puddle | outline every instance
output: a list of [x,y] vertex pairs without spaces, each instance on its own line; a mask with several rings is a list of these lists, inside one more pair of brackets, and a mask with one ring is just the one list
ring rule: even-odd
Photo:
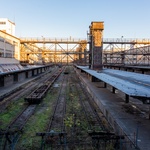
[[53,87],[60,87],[60,85],[58,84],[54,84]]

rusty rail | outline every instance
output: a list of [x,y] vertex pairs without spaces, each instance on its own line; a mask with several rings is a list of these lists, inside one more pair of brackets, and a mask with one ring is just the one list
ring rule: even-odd
[[25,96],[25,101],[29,102],[31,104],[39,104],[46,94],[48,90],[53,84],[58,77],[61,73],[63,69],[60,69],[58,70],[51,75],[43,84],[43,85],[40,86],[36,89],[30,94],[26,97]]
[[10,148],[8,149],[12,150],[14,149],[17,142],[22,132],[22,130],[27,121],[31,116],[34,112],[36,108],[36,105],[28,105],[15,119],[11,122],[5,131],[1,132],[1,138],[3,138],[3,143],[2,141],[3,147],[2,145],[3,149],[2,147],[3,150]]

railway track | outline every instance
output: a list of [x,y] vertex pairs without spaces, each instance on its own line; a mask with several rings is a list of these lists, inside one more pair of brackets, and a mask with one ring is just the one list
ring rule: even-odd
[[[59,77],[61,78],[61,82],[57,98],[56,99],[55,105],[53,109],[53,112],[50,118],[50,120],[47,127],[46,132],[40,133],[35,134],[38,136],[42,136],[41,150],[48,146],[49,147],[57,149],[58,147],[58,149],[63,145],[65,145],[66,137],[64,122],[64,119],[66,111],[66,100],[67,84],[67,79],[66,75],[63,74]],[[65,68],[64,71],[65,73]]]
[[54,130],[62,132],[64,131],[64,125],[63,120],[65,115],[66,109],[66,94],[65,92],[66,88],[66,84],[65,82],[66,78],[64,75],[61,85],[57,99],[56,104],[54,108],[53,114],[50,121],[49,125],[47,129],[48,132],[52,130]]
[[9,105],[9,104],[18,99],[19,99],[19,98],[24,96],[30,92],[37,86],[38,86],[45,81],[48,77],[49,76],[54,72],[55,72],[57,68],[55,68],[51,71],[49,71],[41,75],[35,79],[31,81],[30,81],[24,85],[18,88],[16,88],[18,89],[12,92],[14,93],[11,93],[0,101],[0,113],[4,111]]
[[[87,91],[77,77],[77,75],[75,78],[75,75],[72,75],[71,77],[74,84],[70,88],[70,93],[74,92],[72,91],[76,92],[77,98],[81,108],[81,112],[82,116],[79,115],[77,109],[76,111],[75,107],[72,107],[72,113],[73,119],[72,130],[70,140],[71,141],[67,144],[71,143],[73,145],[77,145],[72,147],[72,148],[76,148],[78,147],[86,149],[93,149],[106,148],[106,142],[108,145],[108,143],[113,145],[120,137],[115,135],[112,131],[112,129],[108,123],[106,124],[105,125],[103,124],[107,122],[106,121],[99,109],[97,105],[96,105]],[[86,122],[86,128],[81,121],[81,120],[85,122]],[[83,126],[85,131],[86,132],[82,135],[81,133],[83,132]],[[79,137],[77,136],[79,133],[80,132],[81,136]],[[82,124],[77,127],[79,122],[80,125],[80,123]],[[105,143],[103,140],[100,139],[105,139]],[[82,126],[82,130],[81,128]]]
[[56,100],[52,115],[51,115],[49,124],[47,129],[46,132],[41,132],[36,134],[37,136],[41,136],[42,137],[41,148],[42,150],[47,148],[56,149],[78,149],[78,148],[90,150],[95,149],[99,147],[100,149],[100,144],[104,147],[106,147],[106,142],[98,142],[101,138],[105,138],[106,141],[109,141],[109,144],[114,142],[118,137],[113,133],[110,132],[110,126],[108,125],[103,125],[104,121],[101,116],[100,118],[100,112],[96,106],[91,99],[90,95],[88,93],[83,86],[79,81],[75,72],[71,67],[69,73],[66,71],[63,72],[68,75],[62,77],[61,75],[61,83],[60,88],[58,94],[57,100]]
[[[106,142],[98,142],[104,137],[105,141],[109,140],[110,143],[115,141],[118,137],[113,134],[115,133],[109,133],[110,129],[109,126],[103,125],[104,121],[103,116],[100,112],[98,107],[93,102],[89,94],[84,87],[80,81],[73,68],[74,67],[67,67],[54,73],[52,76],[41,83],[35,91],[38,89],[34,100],[39,100],[39,93],[45,95],[45,89],[47,89],[47,84],[51,85],[51,83],[57,85],[57,88],[53,87],[56,95],[54,96],[55,102],[51,103],[52,108],[52,113],[50,112],[49,120],[47,120],[47,129],[43,128],[46,131],[36,133],[36,135],[42,137],[41,146],[42,150],[49,148],[58,150],[65,149],[81,149],[92,150],[100,148],[100,144],[106,148]],[[22,130],[30,116],[35,112],[36,105],[30,105],[24,109],[11,123],[5,131],[0,131],[0,134],[3,138],[3,150],[7,147],[15,146],[21,134]],[[43,90],[40,88],[46,85],[46,88]],[[54,76],[59,80],[54,80]],[[33,98],[33,94],[32,96],[29,95],[30,98]],[[53,94],[52,90],[49,94]],[[46,106],[46,102],[45,104],[42,106]],[[31,147],[34,148],[34,146]]]
[[61,73],[63,71],[63,67],[62,69],[60,69],[51,74],[50,77],[47,78],[42,85],[37,88],[31,93],[26,97],[25,96],[25,101],[26,101],[31,104],[39,104],[43,98],[46,94],[48,90],[53,84],[58,77]]
[[[1,141],[0,141],[2,149],[4,150],[7,149],[14,149],[15,146],[22,132],[22,130],[28,120],[33,113],[34,113],[37,106],[32,104],[27,106],[21,112],[8,126],[6,130],[2,130],[0,131],[0,135]],[[45,81],[42,85],[37,88],[39,93],[43,92],[42,93],[42,98],[44,97],[47,91],[57,78],[60,75],[61,71],[62,70],[57,70],[47,79],[43,81]],[[46,86],[46,89],[45,87],[44,92],[41,89],[41,87],[43,87]],[[33,93],[32,91],[31,96],[33,96],[32,93]],[[38,100],[40,99],[35,99]]]
[[36,105],[28,105],[15,119],[11,122],[5,131],[3,130],[0,135],[1,135],[2,143],[1,147],[3,147],[3,150],[8,149],[14,149],[15,146],[22,132],[23,128],[30,117],[34,112],[36,108]]
[[[92,146],[92,141],[88,133],[90,131],[99,131],[103,130],[104,132],[104,126],[102,125],[102,121],[99,116],[97,111],[96,110],[95,106],[89,102],[91,98],[80,82],[76,75],[73,72],[73,74],[70,78],[70,85],[69,89],[71,90],[68,92],[73,94],[70,98],[71,106],[71,111],[69,112],[72,119],[71,129],[69,134],[68,135],[69,139],[68,143],[69,147],[74,148],[72,149],[81,148],[87,149],[91,149],[95,148]],[[73,99],[74,93],[73,95],[74,92],[76,96],[76,100]],[[76,107],[79,105],[79,108]]]
[[[89,95],[87,91],[86,91],[81,83],[79,83],[76,88],[77,88],[77,92],[80,94],[78,94],[79,96],[80,102],[84,111],[86,118],[89,124],[89,130],[95,130],[93,131],[100,130],[101,130],[109,132],[109,130],[103,125],[102,120],[99,115],[101,115],[98,113],[101,113],[97,110],[99,110],[98,106],[97,106]],[[80,90],[80,91],[78,90],[79,88]]]

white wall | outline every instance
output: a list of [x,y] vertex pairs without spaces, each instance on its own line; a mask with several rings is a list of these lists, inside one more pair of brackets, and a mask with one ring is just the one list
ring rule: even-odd
[[5,31],[5,32],[14,36],[15,36],[15,23],[12,22],[6,18],[0,18],[0,30]]
[[13,58],[1,58],[0,56],[0,64],[19,64],[19,61]]
[[6,42],[8,41],[4,39],[0,39],[0,57],[13,58],[14,57],[13,53],[14,55],[14,45],[10,44],[12,43]]
[[10,57],[14,58],[18,60],[20,60],[20,39],[19,39],[16,37],[2,31],[0,31],[0,50],[4,55],[0,57],[9,57],[9,54],[6,53],[10,53]]

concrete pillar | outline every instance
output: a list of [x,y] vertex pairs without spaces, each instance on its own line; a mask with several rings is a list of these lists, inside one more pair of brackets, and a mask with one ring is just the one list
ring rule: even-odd
[[23,81],[25,80],[26,76],[25,72],[20,72],[22,73],[18,73],[18,82]]
[[129,95],[127,94],[125,94],[125,102],[128,103],[129,103]]
[[81,73],[83,73],[85,71],[81,69]]
[[15,73],[13,74],[14,82],[18,82],[18,73]]
[[4,76],[1,76],[0,79],[0,87],[3,87],[4,85]]
[[96,78],[93,76],[91,76],[91,82],[96,82]]
[[13,84],[14,82],[14,76],[12,75],[6,75],[4,78],[4,86],[7,87]]
[[104,82],[104,88],[107,88],[107,83]]
[[25,72],[25,77],[28,78],[28,72],[29,71]]
[[112,93],[116,94],[115,93],[116,88],[114,87],[112,87]]

